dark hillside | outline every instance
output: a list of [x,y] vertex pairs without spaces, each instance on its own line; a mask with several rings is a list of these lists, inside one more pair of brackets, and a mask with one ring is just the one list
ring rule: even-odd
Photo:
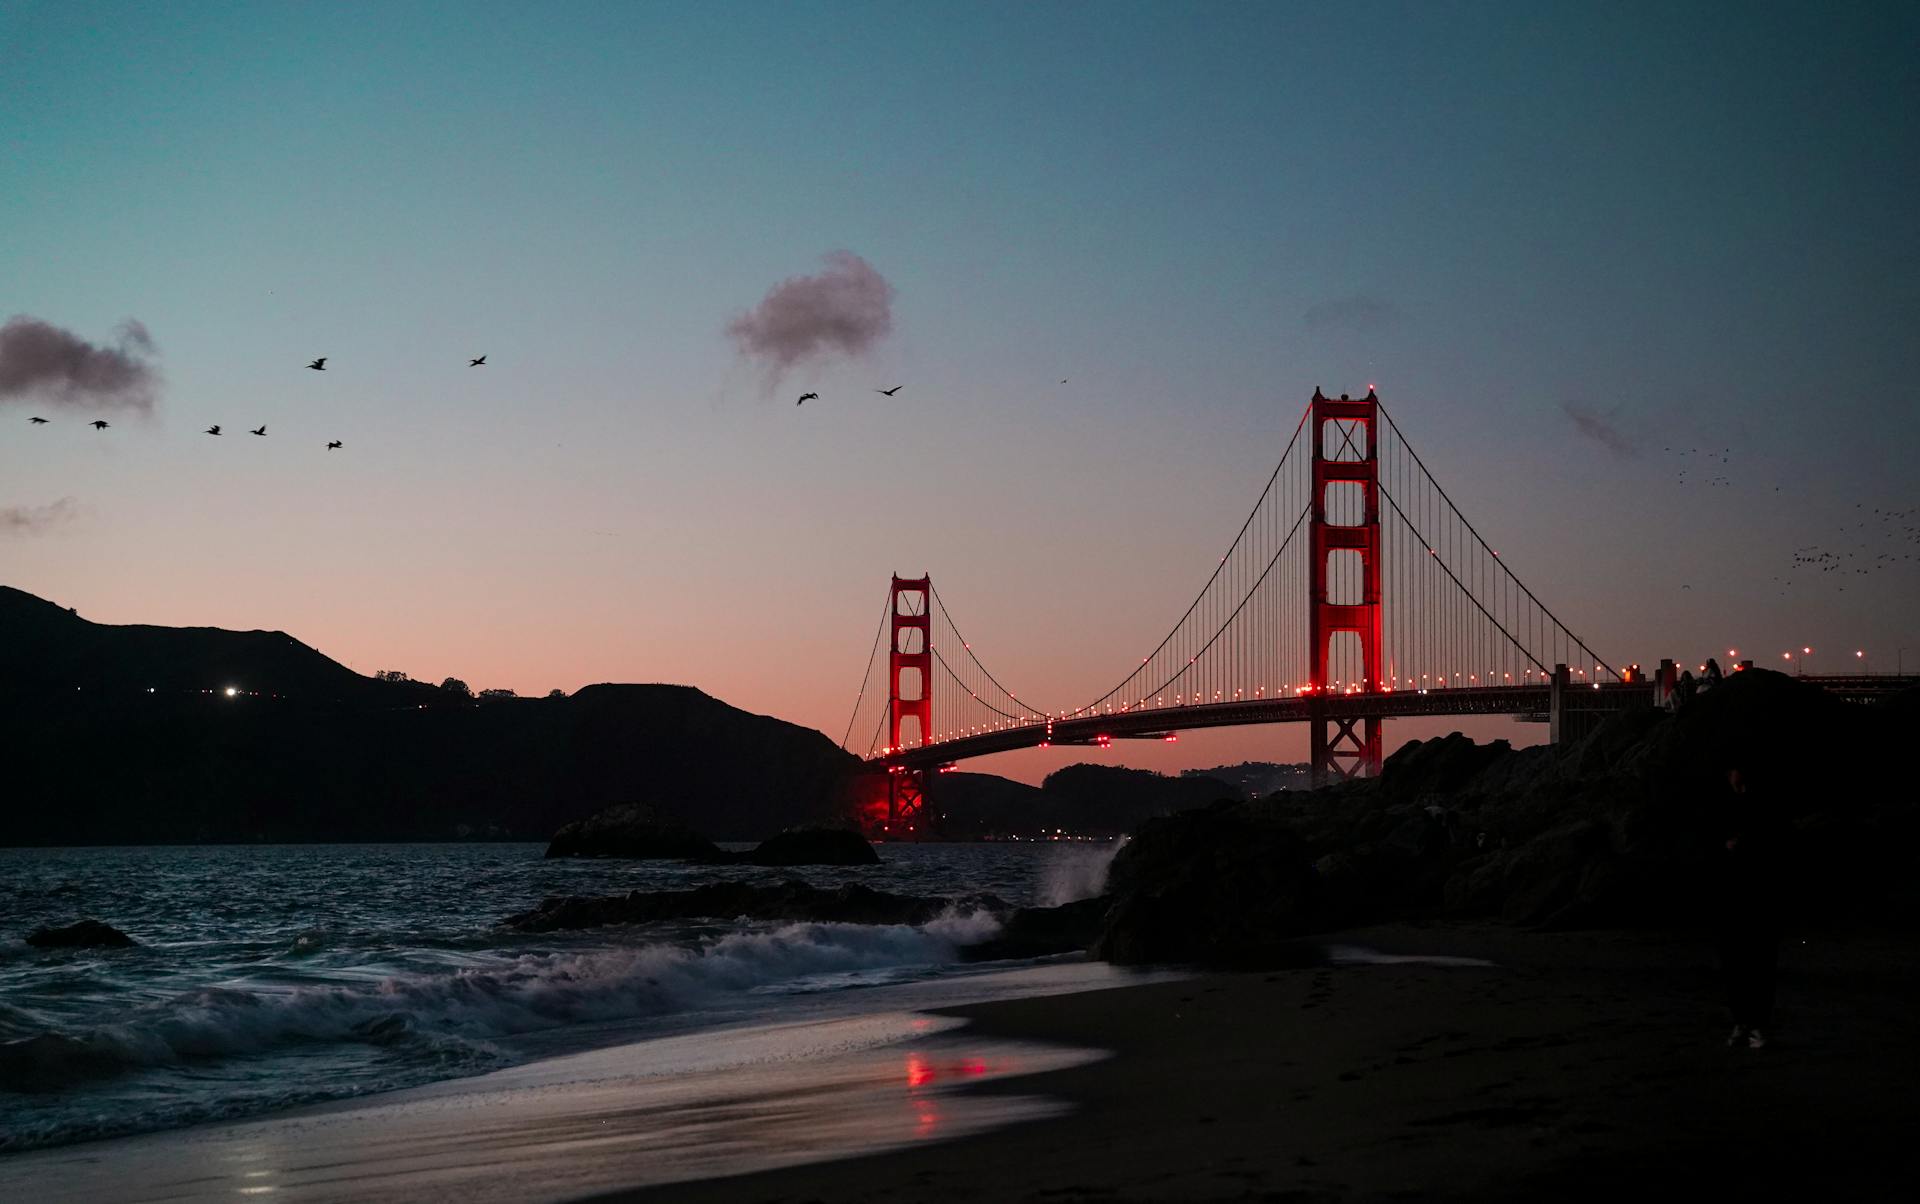
[[282,633],[97,625],[16,590],[0,591],[0,730],[7,733],[0,806],[0,844],[506,839],[545,840],[561,825],[617,803],[642,803],[675,813],[713,839],[761,839],[788,826],[831,818],[841,778],[855,762],[819,732],[736,709],[687,686],[598,684],[564,698],[472,700],[418,683],[366,679]]

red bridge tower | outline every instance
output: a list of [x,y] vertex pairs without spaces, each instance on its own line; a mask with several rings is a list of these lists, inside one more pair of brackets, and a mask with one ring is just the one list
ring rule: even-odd
[[[891,582],[889,680],[889,753],[903,749],[903,719],[913,719],[915,745],[932,743],[931,715],[932,707],[931,596],[930,575],[915,579],[893,576]],[[898,765],[889,765],[887,834],[896,840],[907,834],[916,834],[925,800],[925,772]]]
[[[1377,396],[1371,388],[1363,399],[1328,399],[1316,387],[1310,417],[1313,442],[1309,620],[1312,713],[1309,725],[1312,775],[1315,783],[1378,773],[1382,756],[1381,720],[1377,715],[1329,716],[1330,698],[1351,693],[1379,693],[1383,690],[1380,557],[1381,551],[1377,447]],[[1361,678],[1334,686],[1329,672],[1333,640],[1346,632],[1357,638]],[[1346,592],[1337,600],[1329,597],[1330,561],[1336,555],[1356,556],[1358,564],[1331,574]],[[1342,522],[1329,522],[1329,491],[1337,487],[1348,493],[1333,509]]]

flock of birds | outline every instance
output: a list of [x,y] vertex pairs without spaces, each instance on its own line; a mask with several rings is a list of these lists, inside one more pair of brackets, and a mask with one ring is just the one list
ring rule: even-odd
[[[329,356],[316,358],[306,365],[309,370],[325,372]],[[878,394],[891,398],[903,389],[905,385],[896,385],[890,388],[873,390]],[[204,434],[217,437],[224,435],[222,424],[213,424],[204,430]],[[797,398],[796,405],[800,405],[809,400],[819,400],[820,393],[809,391]],[[89,423],[97,432],[109,429],[111,425],[107,420],[97,419]],[[469,368],[486,366],[487,356],[483,354],[469,360]],[[267,425],[263,424],[257,428],[251,428],[248,433],[261,437],[267,437]],[[29,423],[35,425],[46,425],[52,420],[36,415],[29,418]],[[326,443],[327,450],[337,450],[343,448],[343,441],[336,439]]]
[[[1825,579],[1845,593],[1844,581],[1919,562],[1920,552],[1896,550],[1902,545],[1920,548],[1920,522],[1912,521],[1920,512],[1918,507],[1905,509],[1874,509],[1854,523],[1842,525],[1839,532],[1856,534],[1851,546],[1807,545],[1793,550],[1789,571],[1769,578],[1783,597],[1796,580]],[[1675,479],[1679,486],[1731,487],[1734,481],[1718,469],[1732,462],[1731,448],[1711,449],[1668,447],[1662,452],[1682,462]],[[1856,503],[1856,511],[1868,510],[1864,503]],[[1781,493],[1781,485],[1775,484],[1771,491]],[[1692,589],[1690,583],[1679,588]]]
[[[322,356],[311,361],[305,368],[316,371],[325,371],[329,357]],[[87,424],[97,431],[110,430],[111,423],[103,419],[96,419]],[[210,436],[223,436],[223,425],[215,423],[202,432]],[[260,427],[249,429],[248,433],[260,437],[267,437],[267,425],[263,423]],[[27,420],[33,425],[47,425],[52,421],[36,414]],[[469,367],[486,366],[487,356],[483,355],[469,360]],[[344,445],[342,440],[336,439],[327,442],[325,446],[328,451],[341,449]]]
[[[903,389],[904,385],[897,385],[888,389],[875,389],[874,392],[891,398]],[[816,392],[809,391],[801,394],[795,405],[801,405],[808,400],[818,400],[821,396]]]
[[[1795,583],[1795,574],[1811,575],[1811,579],[1833,578],[1840,593],[1847,587],[1836,582],[1867,576],[1920,561],[1920,552],[1875,549],[1889,545],[1920,548],[1920,522],[1915,521],[1920,508],[1911,507],[1904,509],[1875,509],[1857,516],[1858,522],[1841,525],[1840,534],[1855,533],[1852,547],[1827,547],[1816,543],[1794,549],[1790,573],[1773,577],[1782,594]],[[1856,503],[1856,511],[1868,511],[1864,503]]]
[[[1663,449],[1665,453],[1686,460],[1697,455],[1702,456],[1700,463],[1711,464],[1715,461],[1715,453],[1710,450],[1702,454],[1696,447],[1677,452],[1671,446]],[[1733,482],[1723,474],[1708,479],[1705,484],[1710,487],[1730,486]],[[1683,486],[1688,484],[1687,475],[1693,469],[1691,463],[1678,471],[1677,483]],[[1730,463],[1730,449],[1722,449],[1718,454],[1718,463],[1724,465]]]

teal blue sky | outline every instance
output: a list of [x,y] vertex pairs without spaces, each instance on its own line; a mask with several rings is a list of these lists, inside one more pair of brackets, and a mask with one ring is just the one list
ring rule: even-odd
[[[685,680],[740,705],[841,733],[889,572],[931,572],[985,657],[1026,697],[1069,705],[1100,692],[1179,615],[1258,491],[1312,389],[1379,390],[1435,472],[1525,579],[1592,642],[1624,660],[1806,645],[1920,662],[1920,569],[1912,559],[1853,588],[1772,588],[1797,546],[1832,540],[1854,511],[1918,503],[1920,196],[1920,10],[1911,5],[1239,4],[0,4],[0,315],[30,314],[99,341],[128,316],[152,330],[166,384],[157,410],[96,438],[77,412],[29,429],[30,401],[0,402],[0,508],[74,501],[69,520],[0,532],[0,579],[103,620],[285,628],[350,664],[536,691],[602,680]],[[866,357],[805,366],[773,385],[727,341],[725,323],[838,248],[864,256],[896,289],[893,332]],[[1298,732],[1227,732],[1136,755],[1159,767],[1298,752]],[[1728,489],[1682,488],[1663,445],[1730,447]],[[1581,434],[1566,407],[1601,416],[1637,454],[1621,455]],[[268,441],[200,436],[210,423],[271,429]],[[1001,767],[1026,777],[1049,766],[1030,753]]]

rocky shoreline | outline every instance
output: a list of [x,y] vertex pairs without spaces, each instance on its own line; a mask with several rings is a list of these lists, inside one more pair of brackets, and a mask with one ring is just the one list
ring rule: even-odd
[[1920,725],[1920,706],[1909,696],[1873,706],[1846,703],[1785,675],[1756,670],[1735,675],[1676,714],[1650,710],[1614,715],[1572,747],[1512,749],[1504,741],[1481,745],[1458,735],[1403,745],[1374,779],[1215,805],[1150,819],[1116,855],[1102,896],[1056,908],[1014,908],[1001,900],[894,896],[851,883],[827,891],[791,881],[770,887],[721,882],[686,891],[550,900],[505,922],[531,931],[696,917],[918,924],[956,907],[990,910],[1003,924],[998,937],[965,953],[970,957],[1032,957],[1080,950],[1116,964],[1183,963],[1224,967],[1293,964],[1302,936],[1361,924],[1423,919],[1490,920],[1528,928],[1675,927],[1695,922],[1712,910],[1729,764],[1743,764],[1792,834],[1794,908],[1812,918],[1910,925],[1920,918],[1919,827],[1910,797],[1895,788],[1896,767],[1854,763],[1839,777],[1810,751],[1853,743],[1901,749]]

